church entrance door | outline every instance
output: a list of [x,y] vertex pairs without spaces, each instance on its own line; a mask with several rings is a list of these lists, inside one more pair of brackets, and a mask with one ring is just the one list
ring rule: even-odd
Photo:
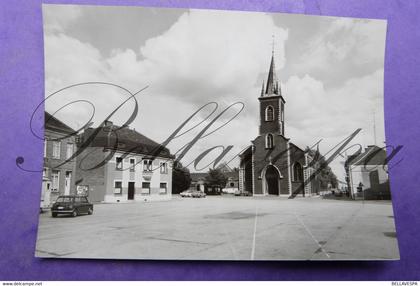
[[271,165],[267,167],[265,175],[267,190],[268,188],[268,194],[271,195],[279,195],[279,174],[276,168]]

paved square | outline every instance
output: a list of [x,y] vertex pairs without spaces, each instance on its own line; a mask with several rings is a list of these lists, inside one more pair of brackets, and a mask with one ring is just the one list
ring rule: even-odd
[[36,256],[41,257],[84,258],[170,259],[245,260],[311,260],[398,259],[399,255],[391,203],[383,201],[375,202],[324,200],[320,198],[297,198],[292,200],[274,197],[242,197],[222,196],[197,199],[174,197],[171,201],[161,202],[114,204],[95,204],[94,214],[75,217],[64,217],[52,218],[48,212],[40,215]]

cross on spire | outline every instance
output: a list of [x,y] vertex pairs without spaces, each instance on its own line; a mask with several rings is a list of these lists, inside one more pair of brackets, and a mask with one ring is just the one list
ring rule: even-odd
[[271,43],[272,47],[272,56],[274,56],[275,41],[275,37],[273,33],[272,38],[272,45]]

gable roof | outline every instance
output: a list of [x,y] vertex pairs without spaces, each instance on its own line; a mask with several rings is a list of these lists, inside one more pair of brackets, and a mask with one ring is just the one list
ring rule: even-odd
[[204,180],[208,173],[190,173],[191,180],[194,182],[201,181],[199,180]]
[[[120,151],[168,158],[175,158],[170,153],[169,149],[156,142],[142,134],[128,127],[122,127],[112,124],[102,127],[86,129],[80,136],[80,145],[87,140],[92,140],[88,145],[92,147],[100,147],[118,150]],[[97,133],[95,137],[95,132]]]
[[75,133],[76,131],[55,117],[46,111],[44,113],[44,126],[45,130],[52,130],[65,133],[68,134]]
[[385,164],[387,155],[385,150],[374,145],[370,145],[364,150],[366,151],[359,154],[350,160],[348,164],[353,165],[376,165],[376,166]]
[[223,174],[229,179],[234,180],[236,181],[239,180],[239,171],[233,171],[229,172]]
[[233,171],[232,169],[227,163],[223,162],[224,163],[220,163],[217,168],[219,170],[224,173],[228,173]]

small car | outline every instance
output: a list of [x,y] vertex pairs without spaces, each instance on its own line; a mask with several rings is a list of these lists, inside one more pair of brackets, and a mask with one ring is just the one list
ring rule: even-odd
[[236,190],[234,194],[236,196],[251,196],[251,193],[250,193],[246,191],[244,191]]
[[181,198],[182,197],[192,197],[192,195],[193,191],[191,190],[187,190],[180,193]]
[[195,198],[205,198],[206,196],[205,192],[201,191],[193,191],[192,193],[192,197]]
[[56,218],[58,214],[66,214],[70,215],[74,217],[78,216],[80,214],[85,213],[89,215],[93,214],[93,204],[89,202],[88,198],[85,196],[68,195],[66,196],[59,196],[51,208],[51,216]]

